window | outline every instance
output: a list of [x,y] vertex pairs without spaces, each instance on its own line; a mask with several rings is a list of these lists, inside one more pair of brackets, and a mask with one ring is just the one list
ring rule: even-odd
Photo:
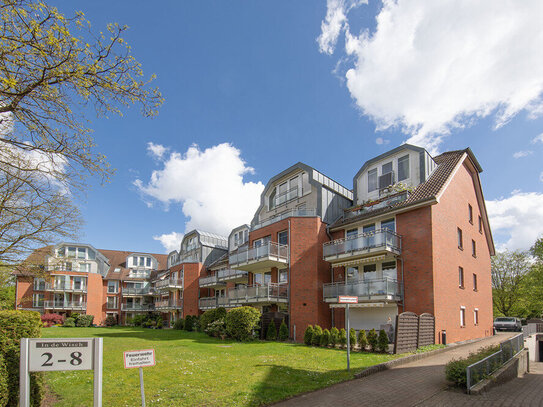
[[347,238],[354,237],[358,235],[358,230],[356,227],[355,229],[351,229],[346,231],[346,236]]
[[84,248],[77,248],[77,258],[80,259],[85,259],[86,257],[86,249]]
[[392,232],[395,232],[395,221],[394,219],[390,219],[381,222],[381,230],[388,230]]
[[45,290],[45,279],[43,278],[34,278],[34,290],[37,291],[41,291]]
[[138,262],[138,258],[137,256],[133,256],[132,260],[133,266],[137,266]]
[[264,284],[268,284],[271,283],[272,278],[271,274],[271,270],[270,272],[265,272],[264,275]]
[[460,288],[464,288],[464,271],[462,267],[459,267],[459,286]]
[[279,283],[284,283],[288,282],[288,270],[286,269],[281,269],[283,270],[279,270]]
[[260,273],[256,273],[258,274],[254,274],[254,284],[257,285],[262,285],[263,279],[263,275]]
[[84,283],[85,282],[83,278],[81,277],[73,277],[73,289],[76,290],[83,290],[85,286]]
[[269,200],[269,208],[271,209],[275,207],[275,203],[276,191],[275,189],[270,193]]
[[116,309],[117,307],[117,297],[115,296],[108,296],[107,299],[107,308],[110,309]]
[[377,277],[376,264],[372,264],[370,265],[366,265],[363,267],[364,275],[364,280],[372,280],[376,278]]
[[140,255],[139,260],[139,266],[143,266],[141,267],[145,266],[145,257],[141,257]]
[[473,290],[476,291],[477,291],[477,276],[474,272],[473,274]]
[[465,327],[465,308],[463,305],[460,309],[460,325],[461,327]]
[[146,265],[147,267],[151,267],[151,259],[152,258],[148,257],[146,259]]
[[477,257],[476,248],[476,243],[473,239],[472,242],[472,255],[473,257]]
[[468,204],[469,220],[470,223],[473,224],[473,209],[471,205],[469,204]]
[[79,271],[82,272],[87,272],[87,273],[91,271],[91,266],[89,263],[80,263],[79,266]]
[[382,165],[382,175],[392,172],[393,167],[392,166],[392,162],[388,162],[390,163],[384,163],[386,164]]
[[481,233],[482,235],[483,231],[482,218],[479,214],[478,219],[479,229],[479,233]]
[[478,313],[479,310],[476,307],[474,310],[474,325],[478,325],[479,322]]
[[349,281],[357,281],[359,280],[358,276],[359,272],[358,271],[358,267],[348,267],[346,270],[346,280]]
[[405,155],[407,156],[400,157],[398,160],[398,181],[401,181],[409,178],[409,155]]
[[116,280],[109,280],[108,283],[108,288],[107,292],[110,293],[117,293],[118,291],[118,281]]
[[396,280],[397,278],[396,261],[391,261],[393,262],[386,262],[382,263],[382,270],[383,278],[386,278]]
[[459,249],[463,250],[463,243],[462,230],[459,228],[457,228],[458,246]]
[[116,267],[114,270],[114,272],[120,272],[121,270],[121,268],[120,267]]
[[368,192],[370,192],[374,191],[378,189],[377,184],[377,169],[373,169],[369,171],[368,172]]
[[287,245],[288,243],[288,231],[282,231],[278,233],[278,243],[280,244]]
[[44,294],[33,294],[33,307],[35,308],[39,307],[43,307],[44,303]]
[[74,247],[68,247],[68,252],[67,257],[71,258],[75,258],[76,256],[76,248]]

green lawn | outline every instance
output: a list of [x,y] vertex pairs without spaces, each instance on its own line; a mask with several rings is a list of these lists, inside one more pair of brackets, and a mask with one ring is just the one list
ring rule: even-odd
[[[355,352],[351,354],[351,373],[346,372],[346,351],[308,347],[303,345],[269,342],[240,343],[215,339],[200,333],[171,330],[155,330],[136,328],[117,327],[113,328],[43,328],[43,337],[104,337],[103,405],[108,406],[135,406],[140,404],[140,397],[138,369],[123,369],[123,351],[155,348],[157,366],[144,368],[144,376],[147,405],[168,406],[256,406],[280,400],[296,394],[323,387],[352,378],[353,374],[366,367],[392,359],[398,356]],[[73,372],[52,372],[47,374],[47,383],[59,400],[57,406],[92,406],[92,371],[87,371]]]

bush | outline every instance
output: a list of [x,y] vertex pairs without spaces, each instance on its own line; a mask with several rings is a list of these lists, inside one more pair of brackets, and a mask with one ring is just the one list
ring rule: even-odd
[[131,325],[138,327],[138,326],[142,326],[145,321],[146,321],[147,317],[147,315],[143,314],[137,314],[131,319],[130,324]]
[[207,325],[205,332],[207,334],[214,337],[222,337],[226,336],[226,329],[225,320],[224,318],[220,318]]
[[184,327],[184,323],[185,323],[184,319],[180,318],[174,322],[173,328],[177,330],[182,330]]
[[65,327],[75,327],[75,319],[71,317],[69,317],[65,319],[63,325]]
[[[445,369],[446,379],[459,387],[465,387],[467,382],[466,373],[466,367],[496,352],[500,349],[499,346],[491,346],[479,349],[476,353],[470,353],[466,358],[454,359],[447,363]],[[479,381],[484,378],[474,374],[473,379],[475,383]],[[493,368],[499,368],[496,364]]]
[[368,343],[365,330],[363,329],[361,329],[358,334],[358,344],[360,348],[361,351],[364,351]]
[[195,315],[192,318],[193,330],[196,331],[202,332],[201,327],[200,320],[199,316]]
[[379,332],[378,339],[377,347],[380,352],[387,352],[389,343],[388,336],[384,330],[380,330]]
[[278,339],[281,341],[287,341],[289,337],[289,329],[283,318],[279,330]]
[[227,312],[226,319],[226,332],[233,338],[240,341],[246,341],[253,338],[253,332],[258,326],[261,316],[261,312],[255,308],[246,306],[234,308]]
[[320,346],[320,340],[323,332],[321,327],[319,325],[315,325],[313,332],[311,343],[314,346]]
[[8,402],[8,374],[2,353],[0,353],[0,407],[5,407]]
[[346,346],[347,339],[346,335],[346,331],[343,327],[339,332],[339,343],[342,347],[345,346]]
[[63,324],[64,320],[64,318],[62,315],[53,313],[46,313],[48,314],[43,314],[41,317],[41,322],[42,322],[44,326],[49,327],[53,325]]
[[184,327],[182,328],[186,331],[190,331],[189,332],[194,330],[194,317],[191,315],[187,315],[184,322]]
[[375,329],[371,329],[367,335],[368,345],[369,343],[371,351],[375,352],[377,349],[378,341],[378,337],[376,332]]
[[226,316],[226,309],[222,307],[218,307],[220,308],[208,310],[203,313],[200,318],[200,327],[201,331],[206,332],[207,326],[217,320],[222,319],[224,320]]
[[271,341],[273,341],[277,339],[277,330],[274,322],[273,321],[268,324],[268,327],[266,335],[266,340]]
[[111,315],[109,315],[108,317],[107,315],[105,322],[106,326],[113,326],[117,325],[117,318],[115,316]]
[[311,324],[306,329],[304,335],[304,341],[305,345],[310,346],[312,341],[312,338],[314,330]]
[[328,329],[326,329],[323,332],[322,336],[321,334],[320,345],[322,347],[327,347],[330,343],[330,333]]
[[[2,356],[6,367],[8,380],[8,390],[7,394],[8,400],[7,406],[18,406],[19,383],[20,341],[21,338],[32,338],[41,337],[41,330],[42,322],[39,313],[34,311],[0,311],[0,353]],[[30,374],[31,380],[31,405],[36,406],[40,405],[43,397],[44,387],[43,374],[36,372]]]
[[92,325],[94,318],[94,316],[92,315],[80,315],[78,319],[75,322],[76,326],[79,327],[89,327]]
[[330,343],[334,348],[339,342],[339,330],[335,327],[333,327],[330,331]]
[[356,344],[356,332],[354,328],[350,328],[349,333],[349,337],[350,347],[352,351],[355,348]]

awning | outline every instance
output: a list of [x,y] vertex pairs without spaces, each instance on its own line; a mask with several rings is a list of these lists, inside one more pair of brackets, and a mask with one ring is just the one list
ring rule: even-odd
[[383,260],[387,257],[384,255],[380,255],[378,256],[369,257],[365,258],[362,258],[354,260],[345,261],[340,263],[335,263],[334,262],[333,267],[350,267],[366,263],[372,263]]
[[[383,302],[374,302],[372,303],[365,303],[349,304],[350,309],[351,308],[372,308],[383,307],[390,304]],[[331,309],[332,308],[345,308],[347,304],[329,304]]]

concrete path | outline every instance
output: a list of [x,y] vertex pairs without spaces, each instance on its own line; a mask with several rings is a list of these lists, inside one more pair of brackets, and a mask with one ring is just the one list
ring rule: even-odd
[[[452,348],[445,352],[371,375],[367,377],[346,382],[300,396],[275,404],[276,407],[289,407],[346,406],[350,407],[359,406],[376,406],[380,407],[393,406],[482,405],[481,402],[486,402],[485,396],[479,396],[475,400],[461,393],[446,390],[448,386],[444,374],[444,366],[449,360],[465,356],[481,348],[499,343],[513,335],[509,334],[500,334],[477,342]],[[539,395],[543,395],[543,383],[540,381],[539,390]],[[524,404],[497,404],[489,401],[490,405],[512,405],[519,406]],[[541,380],[543,376],[535,374],[531,380]],[[538,401],[543,407],[543,400],[541,396]]]

